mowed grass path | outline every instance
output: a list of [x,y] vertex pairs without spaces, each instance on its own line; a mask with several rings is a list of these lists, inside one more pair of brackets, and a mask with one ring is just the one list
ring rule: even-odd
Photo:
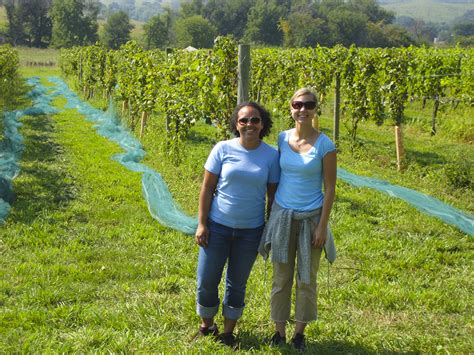
[[[6,223],[0,230],[0,352],[90,352],[95,351],[128,352],[181,352],[226,353],[227,349],[209,339],[195,342],[191,339],[197,329],[198,319],[195,313],[195,269],[198,249],[190,237],[163,227],[150,217],[141,192],[140,175],[129,171],[109,158],[121,148],[96,134],[90,123],[74,110],[65,110],[55,116],[24,117],[22,131],[26,147],[21,164],[22,174],[13,182],[17,198]],[[308,350],[312,353],[437,352],[468,352],[472,350],[473,238],[433,218],[420,213],[405,203],[368,189],[356,189],[339,180],[337,198],[332,219],[339,257],[330,270],[324,260],[320,271],[319,320],[308,327]],[[145,162],[161,172],[178,200],[188,212],[195,213],[203,163],[212,144],[207,127],[198,125],[193,131],[186,160],[179,168],[166,161],[160,145],[160,137],[152,132],[160,122],[152,122],[143,142],[148,153]],[[237,330],[241,353],[292,353],[290,348],[272,349],[265,343],[273,331],[269,316],[269,293],[271,286],[271,266],[258,259],[248,285],[247,308]],[[54,103],[58,108],[64,106],[64,99],[57,98]]]

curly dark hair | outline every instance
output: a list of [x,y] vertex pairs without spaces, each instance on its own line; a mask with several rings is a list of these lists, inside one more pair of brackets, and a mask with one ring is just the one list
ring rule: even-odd
[[233,134],[237,137],[241,136],[237,128],[237,122],[238,112],[244,107],[249,106],[254,108],[258,110],[262,121],[263,127],[261,131],[259,136],[261,139],[269,134],[272,126],[273,125],[272,120],[270,114],[264,107],[257,103],[252,101],[246,101],[248,102],[243,102],[237,105],[232,114],[230,120],[230,129]]

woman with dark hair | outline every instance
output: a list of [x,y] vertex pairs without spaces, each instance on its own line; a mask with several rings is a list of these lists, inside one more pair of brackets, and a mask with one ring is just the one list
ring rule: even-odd
[[265,221],[265,201],[268,209],[272,204],[280,174],[277,151],[262,141],[263,137],[269,134],[272,123],[270,115],[263,107],[253,102],[245,102],[236,107],[231,117],[230,127],[236,138],[217,143],[212,150],[205,164],[204,178],[200,194],[198,224],[195,236],[196,242],[200,247],[197,270],[197,312],[201,319],[198,336],[219,335],[214,319],[219,307],[218,288],[226,262],[227,267],[225,293],[223,301],[224,331],[219,336],[220,342],[233,347],[236,341],[233,332],[238,319],[243,315],[246,285],[256,257]]
[[333,262],[335,258],[335,249],[332,235],[327,225],[335,196],[336,174],[337,167],[336,158],[336,147],[326,135],[313,127],[312,122],[316,112],[317,102],[315,94],[309,88],[302,88],[295,92],[290,101],[290,109],[296,127],[280,133],[278,140],[280,155],[281,178],[275,198],[275,202],[260,245],[259,251],[266,259],[271,245],[273,268],[273,279],[271,297],[271,317],[275,324],[275,333],[271,341],[274,346],[286,343],[286,324],[290,317],[293,280],[296,273],[295,312],[295,329],[291,342],[294,348],[301,351],[305,349],[304,331],[308,323],[317,319],[317,274],[322,250],[324,248],[328,261]]

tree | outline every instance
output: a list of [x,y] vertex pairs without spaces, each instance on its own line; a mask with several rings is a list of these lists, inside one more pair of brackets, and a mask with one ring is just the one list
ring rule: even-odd
[[112,49],[117,49],[123,44],[130,40],[130,33],[134,26],[130,23],[129,16],[125,12],[119,11],[109,16],[104,26],[103,32],[102,41],[106,46]]
[[237,39],[241,39],[244,35],[245,29],[247,22],[249,12],[255,2],[252,0],[209,0],[203,10],[203,16],[211,22],[217,29],[218,35],[232,35]]
[[280,27],[284,34],[284,45],[288,47],[310,47],[319,44],[325,46],[329,45],[330,38],[328,34],[329,32],[326,22],[321,18],[313,17],[311,13],[307,12],[292,12],[288,17],[287,24],[288,28],[285,32],[283,25],[285,20],[280,20]]
[[202,15],[202,13],[204,5],[202,0],[192,0],[189,2],[183,2],[181,5],[180,16],[184,18],[193,16],[198,15]]
[[177,43],[177,45],[181,47],[192,46],[198,48],[210,48],[213,46],[213,42],[216,35],[216,28],[207,20],[198,14],[187,18],[177,20],[175,24],[175,28]]
[[365,14],[368,18],[370,22],[377,23],[382,22],[385,24],[389,24],[394,22],[395,16],[393,12],[386,10],[379,6],[376,0],[351,0],[349,5],[354,11],[359,12]]
[[283,34],[279,27],[279,21],[286,13],[285,7],[280,5],[276,0],[258,0],[251,9],[249,14],[244,37],[245,40],[254,43],[273,45],[282,45]]
[[172,25],[171,20],[171,16],[170,11],[163,14],[154,16],[148,20],[148,22],[144,25],[145,39],[145,44],[148,49],[155,48],[163,48],[169,45],[170,33]]
[[98,26],[97,21],[97,17],[99,9],[98,3],[94,0],[53,0],[53,4],[51,10],[51,15],[53,24],[52,39],[52,43],[56,48],[69,47],[76,45],[85,45],[94,43],[98,40],[97,32]]
[[332,45],[339,44],[346,46],[354,44],[358,46],[363,46],[366,44],[367,36],[367,27],[368,19],[365,14],[358,12],[351,11],[350,9],[342,7],[331,11],[328,16],[328,25],[330,33],[332,37]]
[[51,6],[51,0],[7,0],[5,4],[8,22],[8,37],[10,42],[15,45],[25,45],[37,47],[42,47],[47,46],[51,38],[51,32],[52,24],[48,12]]
[[415,44],[415,43],[411,38],[406,30],[399,26],[390,24],[385,26],[382,22],[376,24],[376,23],[369,22],[367,28],[368,32],[367,39],[367,47],[406,47]]

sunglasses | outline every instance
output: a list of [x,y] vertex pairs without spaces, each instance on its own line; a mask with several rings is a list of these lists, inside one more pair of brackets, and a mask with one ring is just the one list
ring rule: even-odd
[[238,123],[242,125],[246,125],[250,122],[252,124],[257,124],[261,122],[261,118],[259,117],[254,117],[246,118],[248,117],[238,118]]
[[308,101],[304,102],[300,101],[293,101],[291,104],[292,108],[296,110],[300,110],[303,106],[308,110],[314,110],[316,107],[316,102],[314,101]]

